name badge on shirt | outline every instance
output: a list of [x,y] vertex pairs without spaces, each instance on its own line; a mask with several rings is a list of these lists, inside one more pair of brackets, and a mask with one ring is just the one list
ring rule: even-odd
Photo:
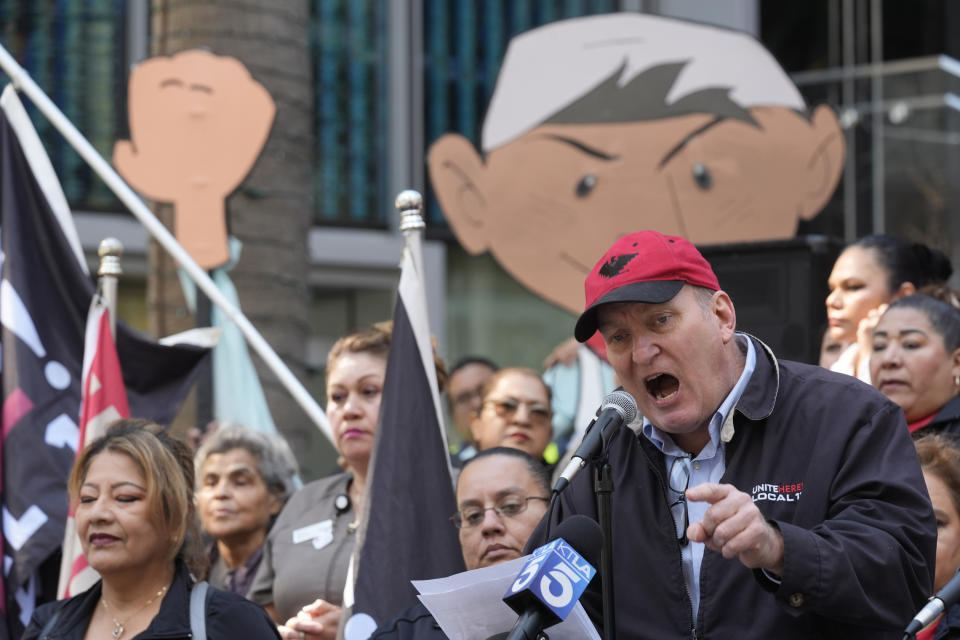
[[333,522],[331,518],[317,523],[296,529],[292,532],[293,544],[299,544],[307,541],[311,541],[315,549],[319,550],[330,544],[333,540]]

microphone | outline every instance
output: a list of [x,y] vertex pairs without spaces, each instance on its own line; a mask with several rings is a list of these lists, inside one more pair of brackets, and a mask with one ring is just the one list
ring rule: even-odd
[[905,629],[905,637],[911,637],[934,620],[948,608],[960,601],[960,568],[957,573],[948,582],[916,615]]
[[554,539],[534,551],[508,590],[503,599],[520,617],[506,640],[535,640],[543,629],[558,623],[566,618],[596,573],[602,542],[602,533],[598,523],[586,516],[576,514],[560,523],[556,529]]
[[598,416],[589,427],[573,457],[563,470],[553,489],[554,494],[562,492],[574,477],[586,464],[590,460],[600,454],[613,434],[621,427],[632,422],[636,418],[638,411],[636,402],[632,396],[621,388],[607,395],[604,399],[598,412]]

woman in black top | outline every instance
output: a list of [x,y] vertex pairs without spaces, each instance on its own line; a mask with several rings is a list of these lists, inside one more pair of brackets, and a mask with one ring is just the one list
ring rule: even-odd
[[[158,638],[173,640],[191,638],[189,600],[194,583],[191,573],[202,576],[205,562],[198,535],[199,527],[193,500],[193,461],[188,445],[169,436],[161,426],[144,420],[124,419],[113,424],[103,437],[93,442],[79,456],[69,478],[68,488],[85,560],[103,578],[85,592],[65,600],[46,604],[36,610],[22,639],[51,638],[74,640],[108,638],[119,640]],[[276,627],[259,607],[234,594],[210,591],[204,606],[207,637],[211,640],[279,638]]]

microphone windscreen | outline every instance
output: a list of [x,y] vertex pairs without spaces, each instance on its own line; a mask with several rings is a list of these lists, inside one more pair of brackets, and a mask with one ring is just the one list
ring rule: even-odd
[[596,569],[600,564],[600,555],[603,543],[603,534],[598,523],[587,516],[578,514],[565,519],[552,531],[551,540],[562,538],[592,566]]
[[635,399],[627,392],[621,389],[617,389],[606,396],[601,405],[601,411],[611,405],[617,406],[622,412],[625,424],[629,424],[636,419],[638,412],[638,408]]

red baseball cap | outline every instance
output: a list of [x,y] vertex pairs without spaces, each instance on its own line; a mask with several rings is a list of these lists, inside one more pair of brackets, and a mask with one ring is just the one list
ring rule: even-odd
[[600,305],[615,302],[662,303],[672,299],[686,283],[716,291],[720,289],[719,282],[710,265],[695,247],[685,238],[665,235],[647,230],[625,236],[616,241],[590,272],[585,281],[585,310],[577,320],[574,335],[579,342],[586,342],[597,330],[596,310]]

